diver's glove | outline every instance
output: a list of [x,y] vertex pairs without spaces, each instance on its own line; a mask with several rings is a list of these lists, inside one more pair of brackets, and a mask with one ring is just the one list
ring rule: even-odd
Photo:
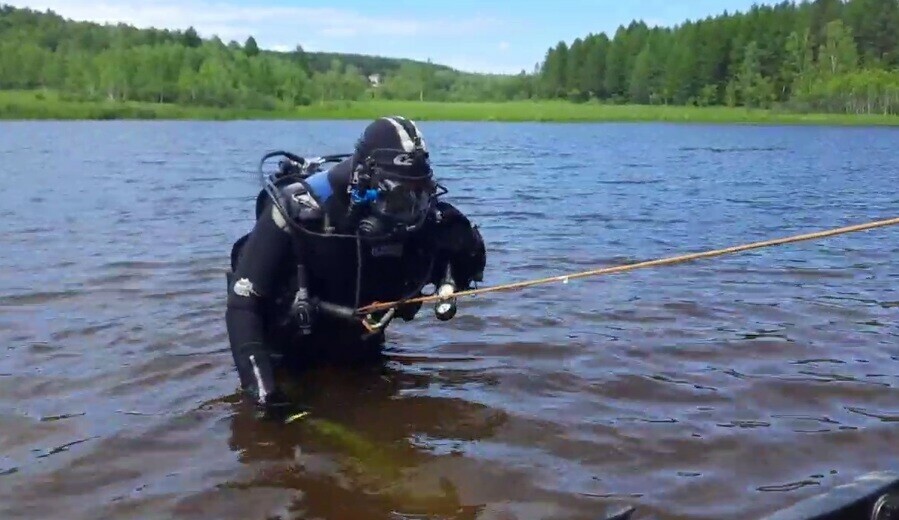
[[406,303],[401,305],[397,307],[396,316],[402,319],[406,322],[410,322],[414,320],[415,317],[420,310],[423,304],[420,301],[415,303]]

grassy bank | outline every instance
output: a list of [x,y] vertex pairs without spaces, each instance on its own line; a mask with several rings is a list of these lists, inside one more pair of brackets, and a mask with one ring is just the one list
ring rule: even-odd
[[174,119],[221,120],[267,118],[281,117],[285,115],[270,111],[187,106],[167,104],[128,102],[92,101],[87,102],[62,100],[56,93],[40,91],[0,91],[0,120],[104,120],[127,119]]
[[899,116],[825,114],[802,114],[763,110],[750,110],[742,108],[621,105],[606,105],[595,103],[576,104],[564,101],[536,101],[456,103],[402,101],[335,102],[299,107],[288,107],[272,110],[255,110],[235,108],[219,108],[132,102],[80,102],[63,100],[51,92],[0,91],[0,119],[13,120],[189,119],[204,120],[269,119],[370,119],[387,114],[401,114],[417,120],[480,121],[598,122],[605,121],[652,121],[708,123],[753,123],[899,126]]

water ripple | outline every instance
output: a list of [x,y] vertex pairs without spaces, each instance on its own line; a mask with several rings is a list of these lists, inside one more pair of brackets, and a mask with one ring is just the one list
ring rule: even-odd
[[[490,514],[510,518],[596,518],[607,504],[634,504],[641,515],[662,519],[759,517],[872,469],[891,469],[899,410],[896,231],[884,229],[683,264],[547,285],[464,300],[454,321],[439,325],[427,311],[418,321],[392,326],[384,365],[367,369],[317,368],[287,388],[314,411],[307,419],[282,426],[262,421],[239,398],[224,322],[224,274],[232,241],[250,229],[257,179],[251,169],[265,149],[286,148],[313,154],[356,139],[362,122],[254,121],[230,122],[108,122],[0,123],[0,213],[6,226],[0,241],[0,405],[0,517],[20,517],[169,517],[195,513],[217,518],[298,516],[347,519]],[[479,223],[489,248],[488,285],[630,263],[884,218],[896,207],[899,163],[891,130],[610,124],[486,124],[425,123],[438,177],[451,190],[447,198]],[[22,184],[20,172],[40,171],[49,155],[67,157],[66,184],[39,175]]]

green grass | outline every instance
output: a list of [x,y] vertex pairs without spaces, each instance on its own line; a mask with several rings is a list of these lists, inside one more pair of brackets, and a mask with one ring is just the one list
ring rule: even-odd
[[97,120],[130,119],[199,119],[219,120],[274,117],[276,113],[271,111],[187,106],[167,104],[128,102],[92,101],[72,101],[61,99],[56,93],[49,91],[9,91],[0,90],[0,120]]
[[610,105],[590,102],[581,104],[562,101],[477,102],[463,103],[399,101],[330,102],[300,107],[259,110],[236,108],[220,108],[133,102],[83,102],[63,100],[53,92],[15,91],[0,91],[0,119],[14,120],[179,119],[214,120],[253,119],[341,119],[366,120],[389,114],[399,114],[421,121],[528,121],[551,122],[653,121],[691,123],[748,123],[845,125],[882,125],[899,126],[899,116],[827,114],[804,114],[767,110],[721,107]]
[[596,103],[574,103],[563,101],[533,101],[457,103],[392,101],[337,103],[298,108],[294,117],[310,119],[368,119],[387,114],[400,114],[418,120],[477,121],[520,121],[561,122],[646,121],[713,123],[776,123],[799,124],[880,125],[899,125],[899,116],[881,116],[826,114],[803,114],[744,108],[669,106],[611,105]]

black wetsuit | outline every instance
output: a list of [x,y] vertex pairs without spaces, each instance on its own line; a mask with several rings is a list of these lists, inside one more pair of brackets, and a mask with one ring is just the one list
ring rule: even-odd
[[[266,195],[259,199],[260,205],[254,230],[235,244],[229,276],[226,322],[232,352],[242,387],[258,400],[260,376],[270,393],[272,356],[298,360],[301,367],[320,360],[356,361],[378,353],[383,343],[383,332],[371,334],[358,322],[344,320],[319,312],[315,314],[311,334],[302,336],[290,320],[288,311],[295,295],[298,258],[305,264],[310,297],[351,308],[377,302],[394,301],[416,295],[424,284],[439,282],[449,266],[458,290],[468,288],[473,281],[480,281],[486,260],[484,245],[480,233],[461,212],[446,202],[439,201],[424,227],[401,241],[378,248],[352,238],[310,236],[289,227]],[[350,179],[351,160],[347,159],[333,167],[327,175],[333,194],[322,207],[339,233],[353,233],[344,224],[348,201],[346,186]],[[419,309],[414,306],[396,314],[410,321]],[[322,233],[323,226],[313,230]]]

